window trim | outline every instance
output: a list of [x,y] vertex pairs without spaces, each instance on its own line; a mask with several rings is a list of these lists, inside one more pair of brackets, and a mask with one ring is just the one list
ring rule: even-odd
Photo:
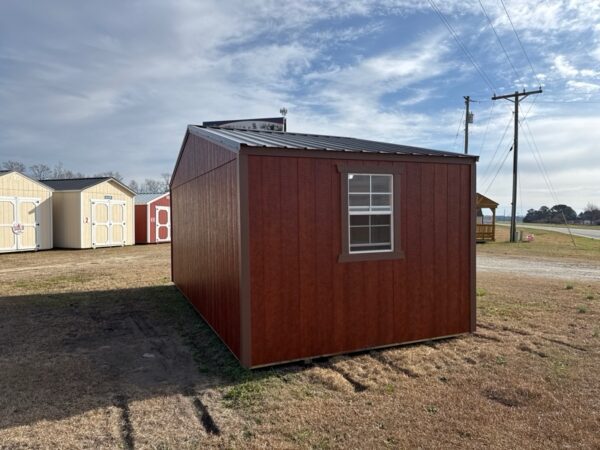
[[[394,164],[387,163],[382,165],[356,162],[357,163],[337,163],[337,169],[340,174],[341,184],[341,235],[342,247],[341,252],[338,258],[338,262],[347,262],[377,260],[383,260],[400,259],[404,258],[404,254],[401,248],[401,230],[400,189],[402,168]],[[348,173],[371,175],[383,174],[392,175],[392,210],[391,215],[392,227],[391,231],[392,239],[392,250],[375,250],[363,252],[350,252],[349,235],[349,224],[350,218],[348,200]]]

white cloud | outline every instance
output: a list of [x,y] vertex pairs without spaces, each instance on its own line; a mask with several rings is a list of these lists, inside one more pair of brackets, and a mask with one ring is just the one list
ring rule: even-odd
[[571,80],[567,82],[567,86],[572,90],[580,93],[582,92],[588,94],[600,91],[600,84],[590,83],[589,82],[573,81]]

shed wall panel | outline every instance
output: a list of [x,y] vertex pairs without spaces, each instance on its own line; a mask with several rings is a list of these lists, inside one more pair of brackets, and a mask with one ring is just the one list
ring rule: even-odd
[[211,171],[237,158],[237,154],[209,141],[200,138],[192,134],[188,134],[187,140],[185,144],[184,150],[180,156],[176,169],[173,175],[171,187],[177,187],[204,173]]
[[136,244],[143,244],[151,242],[148,231],[148,214],[149,204],[143,205],[135,205],[135,240]]
[[54,236],[55,247],[62,248],[82,248],[81,231],[82,226],[81,209],[81,192],[67,192],[55,191],[53,198]]
[[172,271],[174,283],[235,355],[240,359],[240,252],[238,204],[238,160],[230,158],[231,152],[190,135],[181,157],[171,189],[172,239]]
[[[351,262],[338,262],[341,246],[342,209],[340,192],[342,180],[336,165],[348,160],[278,156],[248,156],[248,187],[252,357],[253,366],[320,355],[331,354],[468,332],[470,324],[470,270],[472,262],[470,251],[470,212],[471,164],[381,161],[379,165],[401,167],[401,206],[394,218],[401,221],[400,245],[405,254],[404,259]],[[352,160],[359,166],[367,161]]]

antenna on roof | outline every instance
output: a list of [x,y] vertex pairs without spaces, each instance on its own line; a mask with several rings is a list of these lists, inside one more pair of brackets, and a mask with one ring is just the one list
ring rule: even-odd
[[282,107],[279,111],[280,113],[283,117],[283,131],[286,132],[287,130],[287,121],[286,116],[288,112],[288,110],[286,107]]

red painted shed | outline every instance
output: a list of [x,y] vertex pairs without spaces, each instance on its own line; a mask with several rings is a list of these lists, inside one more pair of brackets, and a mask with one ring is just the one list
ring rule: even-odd
[[308,358],[457,335],[475,331],[475,175],[477,157],[428,149],[348,138],[280,132],[218,129],[189,125],[171,181],[173,223],[172,280],[245,367],[255,367]]
[[161,194],[138,194],[135,198],[135,244],[171,242],[171,197],[169,192]]

